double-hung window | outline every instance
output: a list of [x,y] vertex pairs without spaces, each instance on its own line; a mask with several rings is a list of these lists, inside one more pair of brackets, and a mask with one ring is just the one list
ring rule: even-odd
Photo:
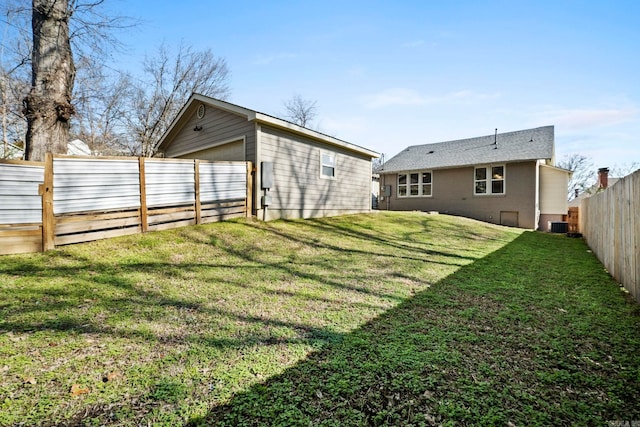
[[320,153],[321,163],[321,178],[330,179],[334,179],[336,176],[336,157],[335,153],[322,152]]
[[430,197],[432,194],[432,171],[418,171],[420,172],[406,173],[402,173],[398,174],[398,188],[397,192],[399,197]]
[[498,165],[496,166],[491,166],[475,167],[474,183],[474,195],[498,195],[505,194],[505,165]]

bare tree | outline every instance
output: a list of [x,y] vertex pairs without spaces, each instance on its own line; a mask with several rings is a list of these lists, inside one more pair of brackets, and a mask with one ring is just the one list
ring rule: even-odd
[[29,61],[29,52],[28,44],[16,29],[21,27],[21,16],[17,5],[8,0],[1,12],[4,18],[0,46],[0,130],[2,140],[0,158],[10,158],[21,157],[24,145],[24,137],[26,130],[26,122],[22,113],[22,100],[29,90],[29,78],[26,65]]
[[25,141],[25,159],[41,160],[47,150],[56,153],[65,152],[70,128],[70,120],[75,111],[72,99],[76,71],[75,62],[78,58],[89,57],[93,58],[106,57],[108,50],[119,45],[114,35],[115,29],[128,28],[135,24],[130,19],[122,17],[111,17],[100,11],[104,0],[96,0],[84,2],[77,0],[34,0],[30,2],[23,0],[8,1],[0,7],[13,19],[8,19],[14,30],[13,38],[23,41],[30,20],[31,26],[31,40],[27,43],[30,47],[28,56],[22,48],[22,57],[16,55],[16,62],[23,65],[31,65],[31,88],[23,99],[23,113],[27,122],[27,129]]
[[210,50],[194,51],[190,46],[182,45],[173,54],[166,45],[161,45],[155,55],[146,58],[143,64],[145,74],[139,78],[134,78],[127,74],[119,73],[108,75],[103,68],[92,66],[84,61],[79,64],[75,101],[78,111],[72,131],[74,135],[87,143],[95,153],[112,155],[134,155],[151,156],[155,154],[157,143],[189,96],[194,92],[223,99],[228,93],[227,81],[229,73],[225,61],[215,57]]
[[624,177],[628,175],[633,173],[639,169],[640,169],[640,163],[636,162],[619,164],[614,165],[610,172],[611,176],[618,177]]
[[75,111],[71,101],[74,81],[76,73],[69,36],[69,22],[71,11],[68,0],[34,0],[32,13],[33,44],[31,89],[25,100],[24,112],[28,123],[26,138],[25,158],[29,160],[43,160],[46,152],[65,153],[68,140],[70,125],[69,120]]
[[0,131],[2,139],[0,158],[10,158],[21,157],[24,144],[24,136],[26,129],[26,122],[21,110],[21,102],[28,90],[29,86],[28,82],[20,74],[18,69],[5,69],[0,59]]
[[566,156],[556,164],[558,167],[569,170],[573,172],[569,183],[567,196],[569,201],[576,197],[576,189],[578,193],[584,192],[592,186],[593,186],[596,180],[596,170],[593,163],[590,158],[578,153],[574,153]]
[[134,92],[128,116],[128,133],[134,137],[135,143],[131,148],[131,154],[146,156],[152,156],[156,151],[159,139],[168,128],[173,119],[192,93],[197,93],[225,100],[229,92],[227,84],[229,73],[225,60],[214,56],[211,50],[194,51],[190,46],[180,45],[173,56],[166,46],[162,45],[155,56],[147,58],[144,63],[144,70],[149,81],[138,85]]
[[374,174],[379,173],[383,170],[384,165],[385,161],[385,154],[383,153],[382,152],[379,158],[373,158],[372,161],[372,171]]
[[0,109],[1,123],[0,130],[2,137],[2,145],[0,158],[8,158],[21,157],[24,146],[24,137],[26,130],[26,124],[20,108],[21,102],[29,87],[28,83],[8,73],[6,70],[2,69],[0,63]]
[[[26,0],[7,0],[1,8],[24,18],[27,11],[31,16],[33,33],[32,54],[22,56],[24,65],[31,63],[31,89],[24,98],[24,114],[27,120],[26,145],[26,159],[41,160],[46,152],[64,153],[70,135],[83,139],[96,152],[107,154],[135,154],[149,156],[155,153],[157,142],[188,97],[193,92],[224,99],[228,94],[227,82],[229,73],[225,60],[215,57],[210,50],[194,51],[189,46],[180,46],[175,55],[162,45],[157,54],[145,60],[144,69],[147,77],[137,81],[127,74],[109,71],[103,63],[110,49],[120,47],[113,31],[136,25],[127,17],[110,17],[99,10],[105,0],[90,0],[84,3],[79,0],[34,0],[31,7],[26,7]],[[71,116],[76,118],[72,127]]]
[[304,127],[310,127],[317,114],[317,101],[302,98],[302,96],[298,94],[294,94],[292,98],[284,102],[285,112],[285,117],[297,125]]
[[125,116],[129,113],[128,108],[134,89],[132,77],[124,73],[109,74],[105,72],[105,68],[94,65],[90,59],[86,57],[79,61],[73,101],[77,111],[71,130],[72,137],[80,139],[90,147],[93,153],[104,155],[116,155],[128,152],[128,137],[126,133],[126,123]]

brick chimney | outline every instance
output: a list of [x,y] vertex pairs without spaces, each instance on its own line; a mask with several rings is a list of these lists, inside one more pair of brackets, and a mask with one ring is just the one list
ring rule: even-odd
[[598,188],[601,189],[606,189],[608,186],[608,178],[609,168],[606,167],[598,169]]

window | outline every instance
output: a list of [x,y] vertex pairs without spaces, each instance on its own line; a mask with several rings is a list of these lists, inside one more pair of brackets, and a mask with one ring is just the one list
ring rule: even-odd
[[474,185],[474,194],[478,195],[505,194],[505,168],[504,164],[499,166],[481,167],[475,168]]
[[432,194],[432,171],[421,171],[407,174],[398,174],[398,197],[430,197]]
[[335,153],[321,153],[321,177],[327,179],[333,179],[336,177],[335,172],[336,162],[336,158]]

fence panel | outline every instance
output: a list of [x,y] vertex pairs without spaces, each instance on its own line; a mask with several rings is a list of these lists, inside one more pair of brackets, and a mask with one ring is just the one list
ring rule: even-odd
[[54,157],[53,161],[54,175],[53,188],[54,214],[58,214],[138,208],[140,207],[139,171],[138,160],[129,158],[117,159],[97,159]]
[[145,164],[146,199],[148,207],[165,206],[182,205],[195,203],[195,184],[194,161],[174,160],[146,159]]
[[158,230],[245,216],[249,205],[251,162],[225,162],[217,163],[195,160],[129,158],[96,158],[47,155],[45,163],[25,162],[0,162],[0,254],[46,250],[57,246],[143,232]]
[[247,164],[243,162],[218,162],[214,163],[199,163],[199,193],[201,204],[201,223],[207,223],[245,216],[248,208],[247,199],[248,178],[247,169]]
[[25,162],[24,164],[10,163],[0,163],[0,195],[2,202],[0,205],[0,224],[11,224],[42,223],[42,205],[38,187],[44,180],[44,165],[38,164],[29,164]]
[[199,188],[200,199],[202,203],[242,199],[246,198],[247,192],[247,175],[246,164],[236,162],[224,163],[220,162],[218,163],[200,163],[199,168],[199,172],[200,190]]
[[0,166],[0,255],[42,251],[42,205],[39,187],[44,182],[44,164],[35,162],[1,161]]
[[139,164],[137,158],[94,158],[60,157],[55,156],[53,160],[53,210],[55,225],[55,245],[76,243],[141,232],[140,209],[140,185]]
[[187,160],[145,159],[145,195],[146,195],[148,230],[155,231],[191,225],[196,224],[196,189],[194,160]]
[[588,244],[612,276],[628,290],[639,303],[640,301],[640,224],[637,214],[640,210],[640,170],[620,180],[606,190],[582,201],[580,209],[580,222],[583,226],[583,233]]

